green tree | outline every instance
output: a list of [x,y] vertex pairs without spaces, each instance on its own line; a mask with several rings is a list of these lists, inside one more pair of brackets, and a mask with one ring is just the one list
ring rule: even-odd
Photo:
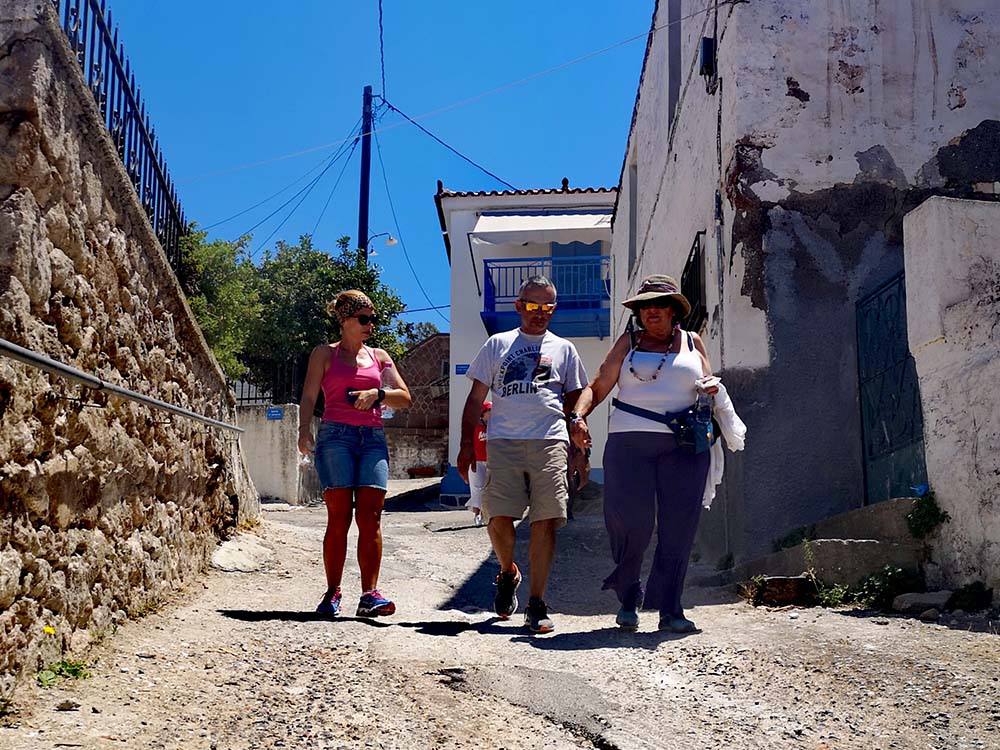
[[441,332],[434,323],[427,321],[415,323],[404,322],[397,323],[402,345],[408,350],[431,336]]
[[302,235],[297,246],[278,241],[273,256],[269,250],[258,270],[260,299],[263,307],[258,324],[246,350],[247,362],[276,362],[307,355],[315,345],[339,338],[339,327],[335,319],[326,312],[327,306],[340,291],[359,288],[371,298],[383,322],[373,332],[369,345],[386,349],[395,358],[405,350],[393,320],[405,307],[400,297],[380,280],[381,268],[365,263],[360,252],[350,247],[350,238],[345,236],[337,241],[338,252],[334,255],[313,248],[310,235]]
[[181,239],[184,285],[188,300],[209,345],[227,376],[235,379],[243,375],[246,369],[240,358],[253,331],[262,308],[257,291],[257,271],[247,252],[248,236],[233,242],[218,240],[207,242],[207,231],[198,231],[194,223],[189,233]]

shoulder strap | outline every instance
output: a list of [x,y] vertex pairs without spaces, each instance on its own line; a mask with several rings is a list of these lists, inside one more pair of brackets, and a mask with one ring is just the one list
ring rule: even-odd
[[690,332],[686,332],[689,349],[689,351],[694,351],[695,349],[693,342],[693,338]]

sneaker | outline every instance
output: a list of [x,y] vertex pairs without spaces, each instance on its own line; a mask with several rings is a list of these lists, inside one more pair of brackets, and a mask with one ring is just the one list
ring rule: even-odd
[[638,630],[639,620],[638,610],[641,608],[644,596],[644,593],[640,584],[636,583],[630,587],[621,600],[621,607],[618,612],[616,618],[616,623],[623,631],[634,632]]
[[388,616],[395,613],[395,604],[390,600],[384,597],[377,589],[363,595],[360,599],[356,615],[360,617],[371,617]]
[[674,616],[662,614],[659,620],[659,630],[663,630],[680,634],[693,632],[697,630],[695,623],[682,615]]
[[555,627],[553,620],[548,616],[546,604],[542,600],[531,598],[525,610],[525,625],[534,633],[547,633],[553,631]]
[[515,563],[513,571],[502,572],[496,577],[495,584],[497,589],[494,601],[494,610],[500,618],[507,619],[515,612],[518,606],[518,602],[515,591],[521,582],[522,578],[518,568]]
[[637,631],[639,626],[639,619],[638,612],[634,609],[629,609],[623,606],[619,610],[616,617],[616,623],[622,631],[631,632]]
[[483,526],[483,519],[481,514],[475,514],[473,523],[475,527],[479,527]]
[[316,612],[321,615],[331,617],[335,617],[339,615],[341,610],[341,602],[342,596],[339,586],[332,597],[325,597],[316,608]]

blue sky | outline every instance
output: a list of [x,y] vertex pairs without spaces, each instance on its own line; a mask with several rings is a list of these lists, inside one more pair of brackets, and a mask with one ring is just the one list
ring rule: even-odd
[[[306,0],[283,3],[172,0],[108,0],[188,218],[206,227],[261,201],[330,156],[337,147],[309,150],[345,139],[360,116],[363,85],[381,90],[377,0],[348,3]],[[612,186],[617,183],[652,10],[653,0],[491,3],[384,0],[386,99],[460,151],[519,188],[557,187],[565,175],[573,186]],[[448,304],[447,261],[433,199],[438,178],[454,190],[501,190],[503,186],[454,155],[390,111],[379,121],[381,149],[403,241],[431,304]],[[316,227],[314,245],[331,250],[337,237],[357,234],[359,154],[356,150],[320,221],[320,217],[344,161],[336,162],[266,246],[280,238],[291,242]],[[385,247],[383,237],[372,242],[385,282],[397,289],[411,309],[429,306],[403,256],[403,246]],[[395,233],[376,152],[373,148],[370,226],[373,233]],[[319,171],[257,209],[210,230],[210,236],[233,239],[269,214]],[[425,115],[637,35],[640,39],[541,78],[421,119]],[[257,250],[295,203],[256,229],[252,248]],[[409,314],[410,321],[430,320],[446,331],[447,322],[432,312]]]

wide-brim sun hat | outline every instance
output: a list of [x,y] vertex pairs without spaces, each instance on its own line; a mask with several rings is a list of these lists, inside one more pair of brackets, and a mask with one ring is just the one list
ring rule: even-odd
[[674,278],[668,275],[655,274],[645,277],[641,282],[638,290],[635,295],[623,301],[622,305],[631,310],[635,310],[635,306],[639,303],[647,301],[666,297],[675,301],[682,308],[685,319],[691,312],[691,304],[680,291],[679,286]]

